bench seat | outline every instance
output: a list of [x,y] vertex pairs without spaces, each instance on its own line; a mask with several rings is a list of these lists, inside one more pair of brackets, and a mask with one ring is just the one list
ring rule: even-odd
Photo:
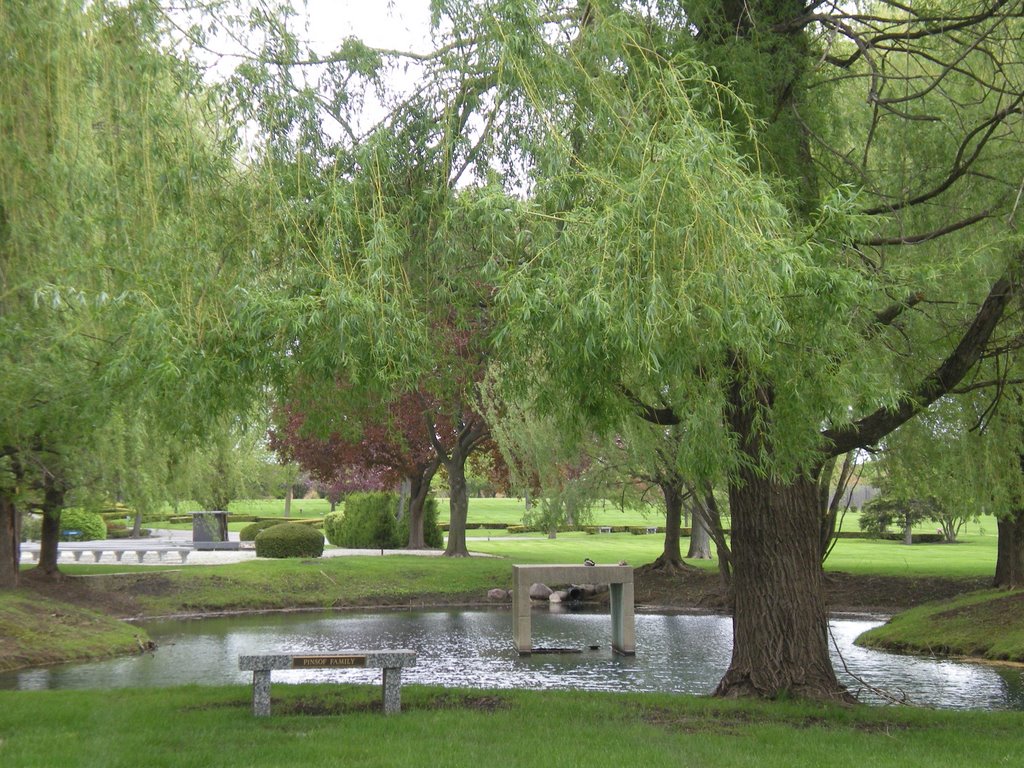
[[390,650],[347,650],[329,654],[285,654],[239,655],[239,670],[253,672],[253,713],[257,716],[269,716],[271,712],[270,687],[272,669],[307,669],[316,668],[339,669],[378,668],[383,669],[382,693],[384,714],[398,713],[400,709],[401,668],[416,665],[416,652],[406,649]]

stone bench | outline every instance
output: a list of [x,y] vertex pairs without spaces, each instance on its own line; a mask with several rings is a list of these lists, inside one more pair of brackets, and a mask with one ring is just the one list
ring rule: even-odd
[[[78,543],[61,542],[58,546],[58,557],[65,554],[71,554],[76,562],[80,562],[82,554],[87,552],[92,555],[94,563],[99,563],[105,553],[110,553],[120,564],[126,551],[134,553],[138,563],[142,564],[147,553],[155,553],[162,562],[166,553],[178,554],[181,563],[185,563],[189,554],[193,551],[192,547],[163,544],[147,544],[139,542],[111,543],[88,542]],[[20,550],[22,558],[32,562],[38,560],[40,548],[38,544],[23,543]]]
[[239,670],[253,672],[253,714],[257,716],[269,716],[271,712],[270,686],[271,682],[271,671],[277,669],[311,669],[315,668],[338,669],[379,668],[383,670],[382,693],[383,708],[385,715],[400,712],[401,668],[416,665],[416,652],[406,649],[381,651],[359,650],[348,650],[338,654],[320,654],[298,655],[285,654],[269,655],[239,655]]

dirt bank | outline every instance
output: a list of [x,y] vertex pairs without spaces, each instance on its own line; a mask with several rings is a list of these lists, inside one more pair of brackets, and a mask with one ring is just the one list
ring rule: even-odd
[[[826,597],[830,611],[892,614],[928,602],[944,599],[990,586],[990,580],[985,578],[960,579],[915,577],[869,576],[832,572],[825,575]],[[645,568],[637,569],[635,590],[637,606],[682,610],[728,611],[728,600],[717,573],[697,570],[671,575]]]
[[[894,613],[931,601],[945,599],[989,586],[987,579],[910,578],[829,573],[824,577],[829,608],[833,612]],[[174,582],[160,573],[140,573],[116,576],[64,577],[57,583],[30,578],[24,579],[24,588],[51,599],[60,600],[122,618],[144,618],[148,615],[144,600],[147,595],[165,594],[176,589]],[[697,570],[676,574],[667,574],[647,568],[641,568],[636,571],[635,596],[638,610],[658,610],[728,612],[728,600],[717,573]],[[337,605],[352,606],[438,605],[493,604],[483,592],[479,595],[453,594],[442,595],[425,594],[412,599],[383,595],[378,599],[362,599],[352,602],[340,601]],[[202,607],[194,607],[193,613],[203,613]],[[277,606],[281,608],[300,607],[296,604]]]

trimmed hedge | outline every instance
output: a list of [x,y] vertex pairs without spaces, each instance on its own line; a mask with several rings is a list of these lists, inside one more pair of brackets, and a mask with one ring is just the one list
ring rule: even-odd
[[310,526],[287,523],[280,523],[258,532],[254,540],[257,557],[274,558],[290,558],[295,557],[314,558],[322,556],[324,547],[324,536],[320,531]]
[[240,541],[254,541],[256,537],[260,532],[276,525],[282,524],[281,519],[273,519],[254,522],[242,528],[239,533],[239,537]]
[[[127,526],[117,527],[108,524],[107,534],[106,538],[111,539],[130,539],[132,536],[133,528]],[[140,537],[144,538],[151,535],[152,530],[147,528],[140,528]]]
[[62,511],[60,519],[60,541],[85,541],[105,539],[107,535],[107,527],[105,522],[99,514],[79,508],[67,508]]

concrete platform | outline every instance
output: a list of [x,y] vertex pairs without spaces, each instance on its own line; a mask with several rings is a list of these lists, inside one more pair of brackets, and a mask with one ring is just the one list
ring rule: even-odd
[[513,635],[515,646],[521,655],[532,654],[531,621],[532,603],[529,594],[530,585],[539,582],[547,585],[586,584],[609,586],[613,650],[622,655],[635,655],[635,619],[633,567],[624,565],[513,565]]

